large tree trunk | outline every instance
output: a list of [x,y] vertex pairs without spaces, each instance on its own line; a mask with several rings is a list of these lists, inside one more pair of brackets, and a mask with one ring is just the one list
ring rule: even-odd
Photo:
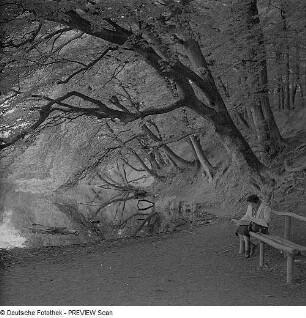
[[[228,112],[203,55],[198,42],[192,39],[186,39],[184,43],[187,55],[191,61],[196,74],[186,66],[182,65],[179,61],[173,64],[172,68],[166,73],[161,67],[159,55],[155,55],[154,51],[150,49],[139,47],[138,51],[151,66],[160,74],[171,78],[186,96],[190,96],[190,103],[186,106],[213,124],[216,133],[219,137],[222,143],[232,159],[232,161],[242,168],[247,170],[250,175],[258,177],[258,182],[263,184],[272,180],[265,177],[267,169],[258,159],[234,123]],[[187,86],[191,80],[202,92],[205,95],[208,106],[193,96],[194,91]]]
[[250,105],[246,105],[246,112],[249,125],[251,129],[252,130],[254,131],[255,130],[255,126],[252,113],[252,109],[251,109]]
[[285,55],[284,53],[285,59],[285,103],[286,109],[290,110],[291,109],[290,88],[290,50],[288,38],[287,16],[286,9],[286,1],[281,1],[281,10],[280,10],[282,22],[282,28],[284,33],[285,45],[284,44],[285,50]]
[[267,127],[266,132],[268,136],[268,146],[266,154],[268,155],[267,157],[276,155],[279,151],[283,149],[284,145],[284,142],[277,125],[271,108],[268,92],[268,82],[267,69],[266,58],[260,64],[259,78],[260,88],[262,90],[261,101],[262,108],[265,122],[267,123]]
[[227,110],[210,71],[209,69],[198,42],[192,39],[188,39],[183,43],[188,57],[192,64],[195,71],[199,76],[206,81],[210,88],[205,93],[209,105],[218,112],[214,115],[209,116],[201,107],[196,106],[191,108],[203,117],[207,119],[214,124],[215,130],[224,146],[232,158],[233,161],[242,166],[248,165],[253,170],[259,173],[264,170],[264,166],[258,159],[234,123]]
[[261,107],[257,107],[257,105],[251,105],[251,110],[255,129],[260,150],[259,150],[261,159],[264,159],[269,150],[269,143],[268,145],[269,139],[268,130],[268,126],[265,120],[263,112]]
[[278,110],[280,111],[284,109],[284,91],[283,87],[282,70],[282,53],[281,53],[279,48],[277,46],[276,51],[276,56],[275,61],[276,59],[277,73],[277,92]]
[[[259,48],[255,50],[252,49],[248,58],[252,58],[254,62],[259,63],[259,67],[254,70],[252,65],[249,71],[254,77],[253,81],[257,88],[257,100],[255,104],[253,102],[253,109],[252,113],[254,120],[255,128],[258,134],[258,139],[261,145],[263,158],[269,162],[269,158],[276,155],[283,147],[283,141],[273,115],[270,105],[268,93],[268,85],[267,68],[265,56],[265,52],[262,33],[255,34]],[[215,94],[211,103],[210,106],[215,104],[215,100],[223,100],[218,91],[218,90],[201,50],[198,42],[192,39],[185,39],[184,46],[186,53],[196,73],[209,83],[210,83],[212,95]],[[249,21],[257,21],[255,26],[257,29],[259,23],[257,5],[256,1],[251,1],[248,3],[249,7],[246,7],[245,1],[243,1],[243,18],[246,19],[248,24],[255,23]],[[223,102],[220,103],[221,108],[218,110],[225,113],[228,113]],[[247,12],[249,16],[246,15]]]
[[295,63],[294,76],[295,80],[294,87],[292,94],[292,105],[295,106],[296,102],[295,98],[296,96],[297,90],[299,90],[300,94],[301,101],[301,105],[303,105],[304,100],[303,87],[302,83],[300,66],[301,62],[300,49],[300,45],[297,40],[296,42],[295,49]]
[[264,151],[265,158],[268,160],[279,152],[283,147],[284,143],[274,118],[270,104],[268,90],[268,81],[266,55],[262,30],[260,28],[260,21],[258,16],[257,1],[255,0],[237,0],[233,6],[233,13],[237,16],[236,23],[238,30],[246,33],[246,49],[243,56],[239,57],[244,61],[244,65],[248,73],[250,86],[249,89],[252,94],[251,99],[252,109],[252,113],[258,135],[258,139],[262,143],[261,147]]

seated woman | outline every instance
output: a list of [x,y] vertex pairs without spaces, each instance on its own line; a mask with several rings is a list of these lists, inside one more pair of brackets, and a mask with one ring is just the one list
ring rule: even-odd
[[254,253],[255,245],[250,242],[250,231],[268,234],[268,230],[269,224],[271,217],[271,208],[267,206],[265,202],[261,201],[257,195],[250,195],[247,199],[248,205],[246,213],[240,220],[233,220],[238,227],[235,233],[240,239],[239,255],[244,252],[247,259]]

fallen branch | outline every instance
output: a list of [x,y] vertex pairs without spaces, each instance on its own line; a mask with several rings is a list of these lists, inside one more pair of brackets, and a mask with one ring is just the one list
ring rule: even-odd
[[66,227],[50,227],[39,224],[33,223],[32,226],[34,227],[28,227],[28,229],[30,229],[32,233],[49,234],[53,235],[57,234],[62,235],[67,235],[71,234],[75,235],[79,235],[78,231],[77,230],[69,229]]

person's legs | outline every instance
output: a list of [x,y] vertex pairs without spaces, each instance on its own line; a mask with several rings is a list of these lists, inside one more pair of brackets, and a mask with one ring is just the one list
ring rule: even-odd
[[255,253],[256,245],[254,243],[250,242],[249,244],[250,246],[250,256],[251,256]]
[[243,235],[243,238],[245,246],[245,257],[249,257],[250,255],[250,237]]
[[245,253],[244,252],[244,239],[243,235],[239,234],[239,254]]
[[249,242],[250,238],[249,237],[249,233],[248,226],[246,225],[239,225],[235,233],[239,238],[239,254],[249,252]]

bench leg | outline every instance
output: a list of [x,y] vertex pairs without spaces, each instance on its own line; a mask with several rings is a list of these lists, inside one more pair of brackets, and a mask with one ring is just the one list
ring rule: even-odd
[[[284,234],[284,238],[288,240],[290,240],[290,236],[291,228],[292,218],[289,216],[285,216],[285,221]],[[286,259],[288,255],[288,253],[284,252],[283,254]]]
[[288,252],[287,257],[287,284],[291,284],[293,279],[293,272],[294,258],[293,254],[289,254]]
[[259,266],[262,267],[264,266],[264,242],[260,242],[259,244],[260,248],[259,255],[260,253],[259,258]]

